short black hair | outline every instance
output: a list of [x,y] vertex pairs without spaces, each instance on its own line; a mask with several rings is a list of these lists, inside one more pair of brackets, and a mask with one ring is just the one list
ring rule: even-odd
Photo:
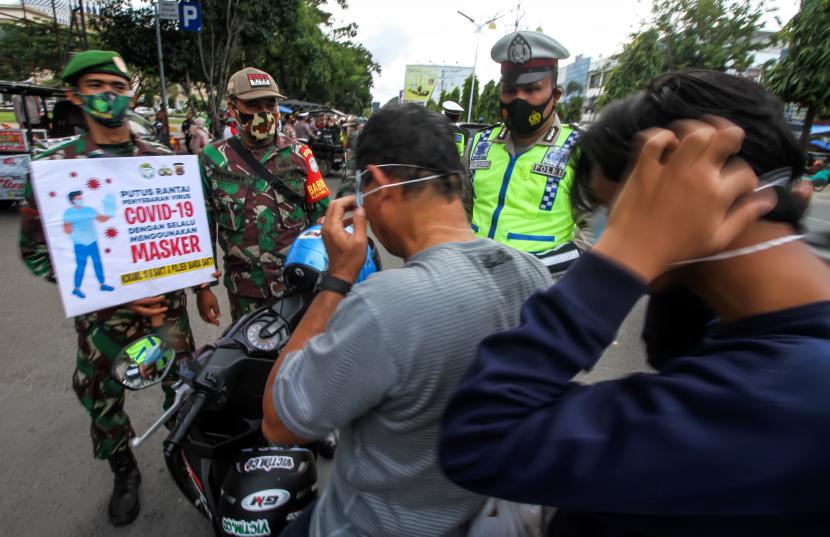
[[[655,127],[665,128],[673,121],[681,119],[699,119],[707,115],[721,116],[741,127],[745,133],[745,139],[738,156],[744,159],[758,176],[782,168],[790,168],[790,183],[800,178],[804,171],[805,157],[784,118],[783,103],[760,85],[748,79],[710,70],[690,70],[685,72],[669,73],[653,80],[645,90],[629,98],[611,104],[603,109],[601,117],[582,133],[574,153],[575,165],[574,184],[571,191],[574,210],[590,210],[598,203],[590,187],[590,177],[593,166],[599,166],[608,180],[620,182],[632,161],[636,134],[645,129]],[[783,219],[795,224],[799,216]]]
[[68,198],[71,204],[75,197],[83,196],[82,195],[82,191],[76,191],[69,192],[68,197]]
[[361,130],[356,145],[356,162],[359,170],[363,170],[370,164],[405,164],[419,166],[427,169],[400,167],[383,168],[389,173],[403,182],[437,173],[447,174],[433,181],[415,183],[402,187],[407,191],[426,188],[428,182],[449,199],[462,196],[464,173],[451,125],[443,115],[430,111],[424,107],[413,103],[387,105],[372,115]]

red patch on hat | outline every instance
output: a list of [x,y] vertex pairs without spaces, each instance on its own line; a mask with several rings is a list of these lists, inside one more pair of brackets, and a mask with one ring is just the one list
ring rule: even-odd
[[539,59],[534,59],[521,64],[516,64],[509,62],[501,62],[501,73],[503,74],[510,71],[524,71],[546,67],[551,67],[557,65],[557,59],[543,58]]
[[247,75],[248,80],[251,87],[269,87],[272,85],[267,74],[260,74],[254,73]]

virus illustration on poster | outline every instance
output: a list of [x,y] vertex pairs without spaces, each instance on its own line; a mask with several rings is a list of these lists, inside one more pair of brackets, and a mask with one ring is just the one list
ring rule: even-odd
[[75,178],[78,176],[77,172],[74,172],[74,171],[70,173],[70,177]]
[[104,250],[106,254],[107,254],[111,253],[111,249],[109,248],[105,248],[105,250]]
[[106,184],[110,184],[112,183],[112,179],[110,178],[106,178],[105,181]]
[[56,197],[56,192],[52,191],[50,193],[49,191],[49,196],[52,197]]
[[117,229],[114,227],[110,227],[105,230],[104,234],[108,239],[112,239],[117,238],[119,234]]
[[89,178],[86,184],[89,189],[94,191],[101,187],[101,181],[96,178]]

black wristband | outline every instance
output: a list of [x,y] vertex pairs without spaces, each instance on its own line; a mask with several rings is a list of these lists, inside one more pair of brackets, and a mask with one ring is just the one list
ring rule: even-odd
[[324,290],[331,291],[345,296],[350,290],[353,284],[345,280],[331,276],[327,273],[324,273],[318,282],[316,289],[317,292]]

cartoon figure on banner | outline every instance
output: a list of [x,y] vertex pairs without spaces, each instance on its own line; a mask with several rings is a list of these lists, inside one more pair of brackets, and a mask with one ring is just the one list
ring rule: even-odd
[[99,214],[95,209],[84,205],[82,191],[71,191],[68,196],[71,206],[63,213],[64,230],[70,237],[73,242],[76,260],[76,268],[74,276],[74,287],[72,294],[83,300],[87,295],[80,290],[86,270],[87,262],[91,259],[100,290],[106,292],[113,291],[114,288],[106,284],[104,271],[97,240],[97,233],[94,222],[106,222],[115,216],[117,208],[114,194],[108,194],[103,201],[103,214]]

